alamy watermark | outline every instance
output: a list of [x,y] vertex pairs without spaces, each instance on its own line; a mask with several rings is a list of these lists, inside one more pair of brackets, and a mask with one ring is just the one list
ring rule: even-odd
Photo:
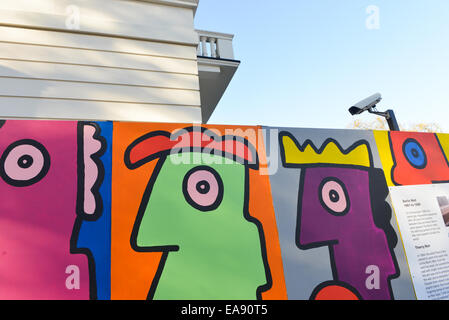
[[215,129],[208,129],[198,126],[194,126],[190,128],[174,130],[171,134],[170,141],[177,141],[170,151],[169,161],[175,165],[186,164],[208,165],[215,164],[230,164],[239,163],[251,166],[257,166],[260,175],[272,175],[277,172],[279,165],[279,143],[278,139],[279,133],[277,129],[269,128],[249,128],[245,129],[237,128],[227,128],[222,131]]
[[72,30],[80,30],[81,26],[81,10],[79,6],[75,5],[69,5],[68,7],[67,5],[65,12],[66,16],[65,25],[67,29]]
[[80,270],[78,266],[74,265],[70,265],[66,267],[65,273],[68,274],[67,279],[66,277],[65,285],[68,290],[79,290],[80,288]]
[[380,28],[380,9],[378,6],[374,5],[370,5],[366,8],[366,12],[368,15],[365,22],[366,28],[369,30],[379,30]]

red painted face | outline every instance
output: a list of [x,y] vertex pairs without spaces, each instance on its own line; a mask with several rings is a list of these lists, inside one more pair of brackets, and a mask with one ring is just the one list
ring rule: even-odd
[[392,169],[392,179],[395,185],[405,185],[428,184],[443,182],[449,182],[449,167],[447,159],[441,147],[436,135],[431,133],[390,132],[390,142],[392,150],[394,165]]

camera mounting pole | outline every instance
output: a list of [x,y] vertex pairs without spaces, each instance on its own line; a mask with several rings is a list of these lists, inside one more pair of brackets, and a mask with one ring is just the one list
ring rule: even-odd
[[381,116],[385,118],[388,124],[390,131],[400,131],[399,125],[398,124],[393,110],[389,109],[384,112],[380,112],[376,110],[376,106],[375,106],[372,108],[368,109],[368,112],[376,115]]

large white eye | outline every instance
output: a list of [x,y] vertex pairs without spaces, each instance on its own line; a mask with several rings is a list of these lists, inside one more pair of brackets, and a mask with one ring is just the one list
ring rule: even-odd
[[223,183],[218,173],[212,168],[205,166],[200,166],[191,170],[185,175],[183,183],[183,192],[187,202],[195,208],[201,211],[211,211],[216,209],[221,203],[223,196]]
[[337,216],[341,216],[346,214],[349,210],[350,205],[349,198],[346,188],[343,182],[336,178],[325,178],[321,183],[319,189],[319,195],[320,201],[323,207],[330,213]]
[[0,160],[0,175],[6,183],[18,187],[23,187],[32,185],[41,180],[48,172],[50,165],[50,157],[48,152],[44,146],[33,140],[26,139],[18,141],[10,145],[4,152]]

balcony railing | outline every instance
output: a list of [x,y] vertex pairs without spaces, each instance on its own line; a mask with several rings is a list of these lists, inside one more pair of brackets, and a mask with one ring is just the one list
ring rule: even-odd
[[234,60],[233,41],[234,35],[205,31],[200,30],[196,30],[199,36],[199,44],[197,54],[200,57],[205,57],[219,59]]

